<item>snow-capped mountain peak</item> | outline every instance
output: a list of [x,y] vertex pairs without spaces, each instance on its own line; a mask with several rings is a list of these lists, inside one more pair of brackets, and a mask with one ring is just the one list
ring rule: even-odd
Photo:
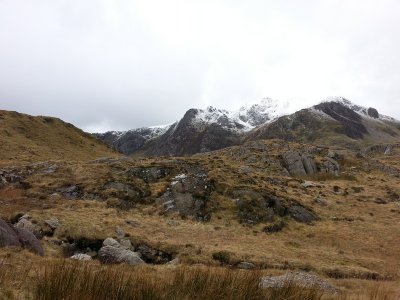
[[223,109],[218,109],[210,106],[205,109],[197,109],[193,122],[195,124],[207,124],[216,123],[227,129],[241,132],[245,132],[250,130],[257,126],[267,123],[285,114],[285,104],[276,100],[269,98],[264,98],[259,103],[243,106],[238,110],[231,111]]

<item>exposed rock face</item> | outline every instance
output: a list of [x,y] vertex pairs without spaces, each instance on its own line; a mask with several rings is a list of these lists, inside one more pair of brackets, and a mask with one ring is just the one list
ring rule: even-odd
[[288,273],[284,275],[280,276],[268,277],[263,277],[261,281],[261,288],[279,288],[284,286],[289,283],[295,285],[299,287],[306,288],[318,289],[322,291],[330,293],[335,294],[339,292],[339,290],[333,286],[328,282],[320,278],[315,275],[303,272],[297,272],[293,273]]
[[334,159],[329,157],[325,157],[319,164],[316,163],[314,157],[310,153],[304,152],[301,153],[297,151],[290,151],[283,154],[282,157],[284,167],[286,168],[291,176],[295,176],[302,177],[315,174],[319,172],[324,173],[329,173],[338,176],[340,171],[340,167],[338,162]]
[[301,155],[297,152],[286,152],[288,153],[283,154],[283,158],[284,164],[288,171],[292,176],[306,176],[306,172],[303,164]]
[[13,227],[5,222],[5,221],[0,219],[0,247],[24,247],[41,256],[44,256],[44,251],[42,246],[39,240],[30,232],[26,230]]
[[333,102],[325,102],[315,106],[315,108],[323,112],[331,117],[340,123],[343,127],[344,133],[349,137],[355,139],[362,139],[368,132],[365,126],[363,125],[361,116],[358,113],[346,106],[341,103],[332,101]]
[[157,200],[158,203],[163,205],[165,209],[165,212],[179,212],[180,215],[186,217],[192,217],[197,220],[206,221],[210,219],[211,215],[207,208],[207,204],[213,189],[213,183],[208,178],[207,174],[203,171],[200,171],[196,173],[186,174],[182,174],[175,176],[166,193]]
[[238,144],[240,135],[233,129],[242,127],[240,124],[232,123],[223,117],[217,118],[216,122],[210,123],[198,119],[198,115],[202,112],[196,109],[189,109],[182,119],[175,125],[171,126],[165,134],[147,144],[145,148],[147,154],[151,156],[158,156],[162,155],[173,156],[180,156],[202,152],[211,151],[231,146]]
[[296,151],[291,151],[283,154],[283,159],[284,165],[292,176],[302,176],[311,175],[316,173],[317,169],[314,159],[311,154],[305,153],[300,153]]
[[153,138],[157,137],[164,133],[168,128],[155,127],[157,128],[145,128],[140,128],[131,130],[124,132],[120,132],[112,131],[104,133],[98,133],[94,134],[95,137],[101,140],[114,149],[124,154],[129,155],[139,150],[144,146],[146,142]]

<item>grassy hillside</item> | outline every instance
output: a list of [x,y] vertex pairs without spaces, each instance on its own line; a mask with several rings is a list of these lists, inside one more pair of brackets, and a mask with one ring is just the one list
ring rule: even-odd
[[104,144],[76,127],[59,119],[50,117],[44,117],[40,116],[36,117],[15,112],[0,110],[0,162],[9,161],[21,162],[22,161],[38,161],[54,159],[81,160],[93,159],[104,156],[114,156],[117,154]]
[[[334,155],[328,149],[276,140],[245,143],[240,146],[184,158],[111,159],[94,162],[51,162],[49,166],[25,166],[5,169],[6,173],[16,173],[23,177],[22,182],[6,184],[0,188],[0,202],[4,205],[0,213],[0,218],[13,219],[18,214],[28,213],[34,223],[41,227],[48,218],[58,218],[60,225],[53,234],[42,239],[46,252],[45,258],[41,259],[23,251],[0,248],[0,260],[17,267],[25,266],[28,259],[34,266],[57,263],[70,254],[60,244],[95,243],[109,237],[117,238],[120,228],[135,247],[143,245],[179,259],[180,265],[190,266],[199,264],[211,268],[219,267],[235,269],[240,261],[252,263],[259,274],[268,275],[282,274],[290,270],[313,272],[326,279],[349,297],[327,299],[395,299],[400,293],[399,233],[400,193],[398,182],[400,175],[400,147],[394,144],[390,153],[384,154],[386,147],[377,148],[361,155],[349,150],[340,150]],[[295,151],[311,153],[317,164],[322,166],[329,155],[340,163],[340,172],[337,176],[321,173],[300,177],[290,176],[282,166],[283,154]],[[172,211],[165,211],[164,200],[169,200],[168,193],[175,193],[180,200],[193,201],[195,205]],[[310,222],[303,222],[287,212],[293,205],[303,207],[317,217]],[[154,265],[150,263],[146,266],[155,274],[174,274],[176,265]],[[367,295],[379,286],[386,291],[387,298],[371,298]],[[281,204],[281,212],[275,205],[272,216],[260,213],[272,211],[264,205],[266,200]],[[95,259],[92,264],[97,267],[100,263]],[[24,284],[15,279],[24,291]],[[27,277],[28,285],[34,279]],[[86,252],[85,246],[77,250]]]

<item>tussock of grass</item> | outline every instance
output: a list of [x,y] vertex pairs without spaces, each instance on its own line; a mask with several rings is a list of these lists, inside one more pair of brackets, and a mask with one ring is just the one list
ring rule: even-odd
[[254,271],[236,271],[224,268],[188,267],[181,267],[168,270],[165,274],[160,274],[147,267],[129,269],[121,267],[95,267],[87,264],[69,263],[63,263],[47,267],[37,275],[35,294],[35,299],[42,300],[64,299],[73,300],[81,299],[94,300],[151,299],[250,299],[255,300],[260,299],[311,299],[321,299],[322,293],[316,290],[299,288],[290,283],[283,287],[268,289],[261,289],[260,284],[261,273]]

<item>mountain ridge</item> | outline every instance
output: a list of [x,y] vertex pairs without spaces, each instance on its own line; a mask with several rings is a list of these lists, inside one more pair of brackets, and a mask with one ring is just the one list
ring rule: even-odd
[[286,140],[304,142],[313,142],[317,141],[324,144],[338,143],[343,146],[362,147],[366,144],[397,141],[400,134],[400,122],[391,117],[382,115],[374,108],[360,106],[343,97],[328,97],[316,105],[288,114],[288,103],[284,103],[268,98],[262,99],[260,103],[241,107],[238,111],[231,111],[215,108],[210,106],[205,109],[189,109],[179,121],[164,127],[141,128],[123,132],[108,132],[94,135],[104,141],[110,146],[126,155],[167,156],[177,156],[188,155],[215,150],[243,143],[244,141],[262,139],[278,138]]

